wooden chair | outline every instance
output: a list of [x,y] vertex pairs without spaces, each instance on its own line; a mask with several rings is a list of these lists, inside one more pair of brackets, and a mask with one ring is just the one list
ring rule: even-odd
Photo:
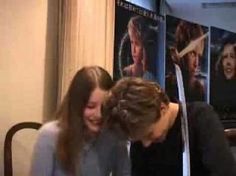
[[231,147],[232,146],[236,146],[236,128],[228,128],[224,130],[226,136],[229,141]]
[[236,159],[236,128],[226,128],[224,131],[227,138],[229,142],[231,149],[231,150],[233,154],[235,159]]
[[34,129],[38,130],[41,126],[43,124],[36,122],[23,122],[16,124],[10,128],[7,132],[4,143],[4,176],[12,176],[13,171],[12,162],[12,141],[13,137],[17,131],[24,129]]

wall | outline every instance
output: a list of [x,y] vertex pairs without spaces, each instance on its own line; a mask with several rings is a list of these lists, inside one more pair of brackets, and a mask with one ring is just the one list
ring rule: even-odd
[[[50,117],[55,108],[56,103],[57,81],[57,59],[56,55],[57,51],[57,24],[58,4],[58,0],[51,0],[47,1],[43,0],[0,0],[0,74],[0,116],[1,120],[0,131],[0,175],[3,175],[3,144],[6,132],[13,124],[24,121],[33,121],[42,122],[43,119]],[[19,132],[15,137],[13,143],[13,148],[14,170],[16,176],[27,175],[30,159],[32,145],[33,145],[36,132],[26,131],[28,132]]]
[[156,11],[156,4],[155,0],[126,0],[126,1],[137,5],[152,11]]
[[[212,26],[220,28],[234,32],[236,32],[236,25],[235,21],[236,13],[236,7],[234,6],[228,7],[208,8],[202,8],[200,1],[201,2],[214,2],[211,0],[206,1],[200,0],[189,1],[187,0],[167,0],[167,1],[171,7],[172,11],[170,12],[169,10],[168,14],[177,17],[194,22],[207,26]],[[221,2],[224,0],[213,1],[216,2]]]

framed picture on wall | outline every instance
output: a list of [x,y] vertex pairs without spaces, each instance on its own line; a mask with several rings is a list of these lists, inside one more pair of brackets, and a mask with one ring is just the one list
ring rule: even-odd
[[179,65],[180,69],[182,70],[184,87],[186,100],[187,102],[196,101],[207,101],[208,99],[208,49],[208,27],[195,23],[167,15],[166,18],[166,55],[165,84],[165,88],[172,101],[178,101],[178,92],[175,73],[174,63]]
[[125,76],[132,76],[141,77],[152,80],[156,80],[157,54],[157,38],[159,18],[155,12],[146,9],[126,1],[116,0],[115,28],[114,63],[113,76],[115,80]]
[[236,34],[232,32],[222,29],[214,27],[211,27],[210,32],[211,30],[211,38],[210,67],[210,102],[220,114],[222,120],[236,120]]

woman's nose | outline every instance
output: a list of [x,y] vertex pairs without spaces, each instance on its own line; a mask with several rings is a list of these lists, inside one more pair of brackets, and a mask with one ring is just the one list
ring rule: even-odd
[[135,51],[135,46],[132,46],[132,52],[134,55]]
[[226,58],[224,60],[224,65],[228,66],[232,64],[231,63],[230,59]]
[[101,107],[97,107],[99,108],[96,108],[96,113],[95,111],[96,117],[101,118],[102,116]]
[[201,56],[197,55],[196,54],[195,62],[198,66],[199,61],[199,57]]

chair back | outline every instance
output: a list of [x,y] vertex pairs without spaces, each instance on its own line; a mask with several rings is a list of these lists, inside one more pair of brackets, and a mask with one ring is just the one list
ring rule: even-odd
[[226,136],[229,141],[231,147],[232,146],[236,146],[236,128],[228,128],[224,130]]
[[36,122],[23,122],[16,124],[10,128],[7,132],[4,143],[4,176],[12,176],[13,171],[12,164],[12,143],[13,137],[17,131],[24,129],[34,129],[38,130],[41,126],[43,124]]
[[236,128],[228,128],[224,130],[227,140],[228,139],[232,153],[233,153],[235,159],[236,161]]

